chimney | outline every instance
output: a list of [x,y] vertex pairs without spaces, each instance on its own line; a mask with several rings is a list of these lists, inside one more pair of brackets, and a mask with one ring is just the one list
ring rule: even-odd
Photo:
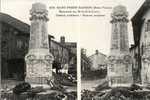
[[60,37],[60,42],[63,43],[65,43],[65,37],[63,36]]
[[95,54],[98,55],[99,51],[97,50],[96,49]]
[[81,54],[86,55],[86,49],[82,48],[81,50]]

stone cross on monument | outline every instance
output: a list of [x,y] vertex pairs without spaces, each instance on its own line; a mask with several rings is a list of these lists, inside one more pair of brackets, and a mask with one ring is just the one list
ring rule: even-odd
[[108,72],[107,73],[109,84],[110,87],[124,86],[128,86],[133,83],[132,70],[132,59],[129,52],[128,32],[127,25],[128,21],[127,16],[128,18],[128,12],[126,11],[126,7],[120,5],[115,7],[114,8],[111,16],[112,18],[111,22],[112,26],[111,43],[111,45],[110,52],[108,60],[108,69],[107,67]]
[[52,80],[52,65],[53,59],[54,59],[52,55],[49,51],[49,47],[48,32],[47,27],[48,15],[48,11],[46,9],[46,5],[40,3],[36,3],[32,5],[32,9],[30,11],[31,16],[30,18],[31,22],[30,33],[29,47],[29,51],[25,58],[26,64],[26,76],[25,81],[30,83],[31,84],[48,84],[46,83],[50,80]]

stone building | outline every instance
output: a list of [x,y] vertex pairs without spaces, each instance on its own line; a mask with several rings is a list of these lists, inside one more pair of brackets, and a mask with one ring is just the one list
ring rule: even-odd
[[[1,34],[0,32],[2,38],[1,45],[1,52],[2,64],[1,70],[2,68],[1,75],[2,73],[2,78],[13,78],[18,77],[18,79],[22,79],[24,77],[25,65],[24,59],[25,55],[28,51],[29,31],[29,26],[26,24],[6,14],[0,13],[0,19],[1,29],[2,27]],[[20,74],[20,75],[17,74],[21,73]]]
[[112,26],[111,43],[110,53],[108,59],[107,75],[109,83],[109,86],[112,87],[121,86],[126,87],[124,86],[129,86],[133,83],[132,68],[132,56],[130,54],[129,49],[128,32],[127,24],[128,22],[128,13],[125,6],[120,5],[115,7],[114,7],[113,11],[111,15],[112,18],[111,22]]
[[[25,76],[24,77],[26,67],[24,59],[25,55],[26,53],[27,55],[29,44],[30,26],[27,24],[7,14],[1,13],[0,14],[0,25],[2,30],[0,32],[1,32],[0,34],[2,38],[1,44],[1,48],[2,68],[1,75],[2,73],[2,79],[12,79],[23,80]],[[63,45],[59,42],[55,41],[53,36],[49,35],[49,46],[51,47],[50,51],[53,55],[55,59],[54,60],[60,63],[61,68],[62,68],[67,65],[68,65],[69,69],[71,65],[70,62],[73,63],[73,64],[76,70],[76,62],[75,60],[71,61],[71,59],[76,58],[76,54],[74,54],[70,48],[65,45]],[[76,51],[76,48],[75,47],[72,49],[75,49],[74,51]],[[67,43],[69,43],[68,41]],[[74,44],[76,44],[75,42]]]
[[[60,38],[60,42],[58,42],[52,39],[51,40],[50,47],[51,45],[50,49],[51,47],[50,51],[54,56],[54,60],[62,65],[59,67],[63,69],[61,70],[66,72],[64,73],[75,74],[77,73],[77,51],[76,53],[77,49],[76,46],[76,42],[68,42],[64,41],[65,39],[64,35],[63,37],[62,35]],[[62,41],[62,36],[63,38],[64,40]],[[70,44],[70,45],[67,44],[71,43]]]
[[[133,31],[135,46],[134,48],[131,48],[131,51],[134,52],[134,56],[138,58],[139,59],[135,59],[134,67],[135,67],[137,72],[135,73],[140,73],[136,76],[140,78],[137,79],[142,79],[139,81],[143,84],[141,85],[149,85],[150,83],[150,2],[149,0],[145,0],[145,1],[139,9],[132,18],[131,21],[132,21]],[[137,63],[139,64],[136,64]]]
[[106,55],[101,53],[97,50],[94,52],[96,53],[88,57],[91,63],[90,69],[92,70],[96,70],[105,69],[107,68],[107,64],[106,59],[107,61],[107,56]]
[[60,62],[62,66],[65,64],[69,64],[69,53],[67,48],[60,44],[60,43],[53,40],[50,41],[52,41],[51,44],[51,49],[50,50],[54,56],[55,61]]
[[65,37],[63,36],[60,37],[60,43],[59,41],[60,45],[64,46],[62,47],[67,47],[68,50],[69,48],[69,64],[70,68],[69,66],[70,72],[68,73],[77,73],[77,66],[76,68],[77,64],[77,55],[76,57],[77,53],[77,46],[76,42],[69,42],[65,41]]

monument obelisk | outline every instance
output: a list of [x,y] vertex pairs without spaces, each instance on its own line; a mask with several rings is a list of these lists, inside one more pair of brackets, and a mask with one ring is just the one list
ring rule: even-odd
[[46,9],[46,5],[45,5],[41,3],[35,3],[32,5],[32,9],[30,11],[31,16],[30,19],[31,23],[30,32],[29,49],[29,51],[25,58],[26,64],[26,76],[25,81],[30,83],[31,84],[47,84],[48,81],[52,79],[52,67],[53,57],[51,53],[49,51],[48,31],[47,28],[48,15],[48,11]]
[[132,70],[132,59],[129,52],[128,32],[127,24],[128,22],[128,13],[125,6],[120,5],[115,7],[114,7],[113,11],[111,15],[112,19],[111,21],[112,27],[111,41],[111,45],[110,52],[108,60],[108,65],[107,70],[108,70],[107,74],[110,88],[111,87],[124,86],[128,86],[132,84],[133,83]]

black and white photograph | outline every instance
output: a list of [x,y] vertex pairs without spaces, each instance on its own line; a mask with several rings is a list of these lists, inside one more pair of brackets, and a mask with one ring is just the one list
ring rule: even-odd
[[1,52],[0,63],[0,100],[150,100],[150,0],[0,0],[0,48]]
[[[92,5],[100,5],[104,8],[101,12],[101,14],[105,15],[100,18],[94,19],[93,17],[88,19],[84,22],[87,26],[82,27],[88,27],[88,29],[81,29],[83,33],[80,38],[82,42],[79,42],[82,48],[81,49],[81,100],[150,100],[150,79],[149,81],[150,71],[149,67],[150,49],[149,43],[150,39],[149,34],[150,6],[150,0],[103,0],[99,1]],[[88,34],[87,38],[84,34]]]
[[[53,1],[45,0],[46,1],[38,0],[1,0],[1,11],[0,15],[1,37],[1,100],[77,100],[77,36],[74,30],[76,26],[71,20],[61,17],[57,17],[52,7],[58,6],[57,1]],[[66,5],[62,4],[60,5]]]

